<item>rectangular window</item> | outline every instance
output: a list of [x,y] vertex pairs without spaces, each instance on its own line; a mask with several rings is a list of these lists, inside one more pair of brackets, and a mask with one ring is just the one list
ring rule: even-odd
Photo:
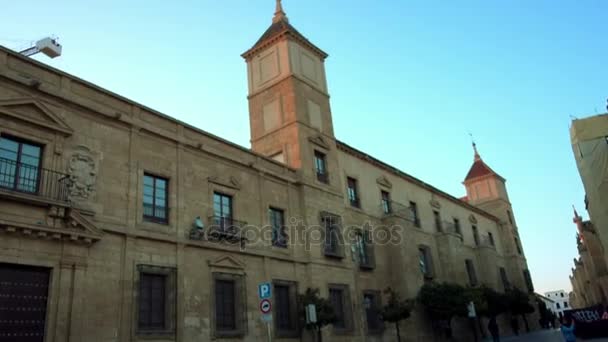
[[347,179],[347,193],[349,201],[351,206],[359,208],[360,206],[359,196],[358,193],[357,180],[353,178],[349,177]]
[[355,244],[357,255],[358,260],[360,268],[365,269],[372,269],[375,267],[374,256],[373,244],[370,231],[366,230],[357,232],[355,236]]
[[233,217],[233,200],[232,196],[217,192],[214,192],[213,199],[213,224],[216,225],[218,230],[226,233],[234,231],[235,223]]
[[18,139],[2,136],[0,139],[0,187],[30,193],[37,193],[38,191],[40,176],[40,170],[42,147],[31,143],[28,143]]
[[334,333],[343,333],[352,330],[352,310],[350,302],[350,298],[347,285],[333,285],[329,285],[329,299],[336,315],[336,321],[333,323]]
[[439,211],[434,210],[433,213],[434,217],[435,225],[437,232],[442,232],[443,230],[441,218]]
[[564,303],[564,308],[568,308],[568,302],[564,302],[563,305]]
[[469,285],[471,286],[475,286],[478,284],[477,281],[477,277],[474,265],[472,260],[466,258],[465,263],[465,264],[469,280]]
[[479,234],[478,229],[476,225],[472,225],[472,229],[474,240],[475,245],[478,246],[480,245]]
[[328,183],[329,181],[326,163],[326,158],[325,154],[318,151],[314,151],[314,161],[317,180],[323,183]]
[[420,227],[420,221],[417,208],[417,204],[415,202],[411,202],[410,200],[410,208],[409,206],[410,212],[410,216],[413,222],[416,227]]
[[381,333],[383,329],[383,325],[380,314],[381,306],[380,291],[364,291],[363,298],[363,303],[364,307],[367,326],[367,334],[376,334]]
[[492,232],[488,232],[488,239],[491,246],[495,246],[495,243],[494,238]]
[[561,309],[559,302],[556,302],[556,307],[557,309]]
[[324,239],[324,254],[327,256],[342,258],[343,257],[342,248],[343,244],[341,240],[341,234],[340,230],[341,222],[340,216],[335,215],[328,213],[321,213],[321,223],[325,233]]
[[455,233],[458,234],[462,235],[460,224],[460,222],[458,218],[453,218]]
[[534,288],[529,270],[524,270],[523,273],[525,281],[527,288],[530,293],[534,292]]
[[426,246],[420,246],[418,250],[419,252],[419,265],[421,272],[425,278],[429,278],[429,279],[433,277],[433,273],[432,260],[430,253],[430,249]]
[[511,288],[510,283],[508,279],[507,274],[505,268],[501,267],[500,266],[499,270],[501,281],[503,285],[504,290],[506,291],[510,289]]
[[166,275],[142,273],[140,276],[139,303],[139,330],[164,330],[166,326],[165,318],[165,311]]
[[175,333],[175,305],[176,273],[174,268],[170,268],[144,265],[137,265],[138,272],[137,301],[137,334],[171,335]]
[[381,199],[382,209],[384,214],[390,214],[392,211],[391,201],[390,197],[390,193],[386,191],[381,191]]
[[244,295],[244,285],[243,276],[235,274],[221,273],[213,273],[213,290],[214,298],[213,309],[214,331],[216,337],[232,337],[244,335],[246,322],[245,314],[246,315]]
[[514,240],[516,248],[517,251],[519,255],[522,255],[523,254],[521,246],[518,239],[517,238],[516,236],[514,239]]
[[283,337],[292,337],[297,335],[297,326],[296,317],[297,313],[296,296],[296,283],[287,281],[274,280],[273,284],[274,290],[274,306],[273,310],[274,312],[273,317],[275,321],[275,328],[278,336]]
[[145,173],[144,176],[144,186],[143,199],[144,219],[155,222],[162,223],[168,223],[168,179]]
[[287,247],[287,235],[285,231],[284,211],[280,209],[272,208],[272,206],[269,210],[269,218],[271,226],[272,232],[272,245],[279,247]]

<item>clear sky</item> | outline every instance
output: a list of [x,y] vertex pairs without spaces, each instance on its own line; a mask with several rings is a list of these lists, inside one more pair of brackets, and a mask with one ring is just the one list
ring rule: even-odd
[[[468,133],[473,132],[483,159],[508,181],[507,185],[537,292],[571,288],[568,278],[573,259],[577,254],[571,204],[575,204],[584,218],[584,192],[573,158],[568,129],[571,117],[582,117],[605,111],[608,45],[607,0],[560,1],[550,0],[417,1],[307,0],[282,0],[290,21],[300,32],[329,54],[326,65],[336,137],[455,196],[464,195],[463,179],[474,158]],[[50,34],[59,36],[65,54],[54,61],[40,55],[36,59],[239,144],[249,148],[246,66],[241,56],[269,26],[274,8],[274,0],[100,1],[29,0],[3,2],[0,26],[0,44],[15,49]]]

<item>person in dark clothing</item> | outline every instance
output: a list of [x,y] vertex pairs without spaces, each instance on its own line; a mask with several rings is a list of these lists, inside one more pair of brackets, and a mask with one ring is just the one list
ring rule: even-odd
[[513,331],[516,336],[519,335],[519,323],[517,317],[512,317],[511,320],[511,326]]
[[498,325],[496,321],[496,317],[494,315],[489,321],[488,325],[488,329],[493,338],[493,342],[498,342],[500,341],[499,334],[499,330]]

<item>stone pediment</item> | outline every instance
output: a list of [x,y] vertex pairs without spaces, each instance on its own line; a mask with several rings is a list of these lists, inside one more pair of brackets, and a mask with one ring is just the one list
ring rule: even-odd
[[376,179],[378,185],[391,189],[389,188],[392,188],[392,183],[384,176],[382,176]]
[[56,131],[66,136],[72,135],[73,131],[61,117],[53,112],[40,101],[33,99],[13,99],[11,100],[0,100],[0,115],[4,115],[9,116],[15,119],[48,129]]
[[235,177],[232,176],[227,178],[221,178],[218,176],[211,176],[207,178],[209,182],[222,186],[238,190],[242,187],[241,186],[240,181]]
[[244,270],[245,266],[245,264],[234,257],[229,255],[225,255],[217,258],[213,260],[209,260],[208,263],[210,267],[223,268],[236,269],[240,270]]
[[327,150],[331,149],[330,148],[329,142],[328,144],[326,140],[322,135],[315,135],[317,136],[313,136],[309,137],[309,141],[312,143],[317,145]]
[[103,234],[102,230],[98,228],[74,209],[69,209],[54,206],[50,208],[48,216],[55,219],[62,219],[64,225],[58,226],[53,226],[40,222],[37,224],[0,220],[0,231],[9,234],[18,234],[27,237],[59,241],[65,241],[79,244],[90,245],[98,241],[102,238]]

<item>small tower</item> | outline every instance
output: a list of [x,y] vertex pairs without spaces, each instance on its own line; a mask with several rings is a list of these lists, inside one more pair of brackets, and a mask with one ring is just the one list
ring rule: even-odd
[[474,205],[480,205],[486,202],[500,200],[510,205],[505,183],[507,181],[495,172],[483,161],[478,152],[475,142],[473,142],[474,158],[474,162],[466,176],[463,184],[465,185],[467,193],[467,201]]
[[277,0],[275,12],[270,26],[253,46],[242,55],[247,64],[249,112],[252,150],[281,162],[293,168],[301,169],[304,176],[314,178],[315,155],[326,157],[329,179],[339,176],[331,170],[337,166],[337,155],[324,64],[327,54],[312,43],[292,26],[283,9],[281,1]]

